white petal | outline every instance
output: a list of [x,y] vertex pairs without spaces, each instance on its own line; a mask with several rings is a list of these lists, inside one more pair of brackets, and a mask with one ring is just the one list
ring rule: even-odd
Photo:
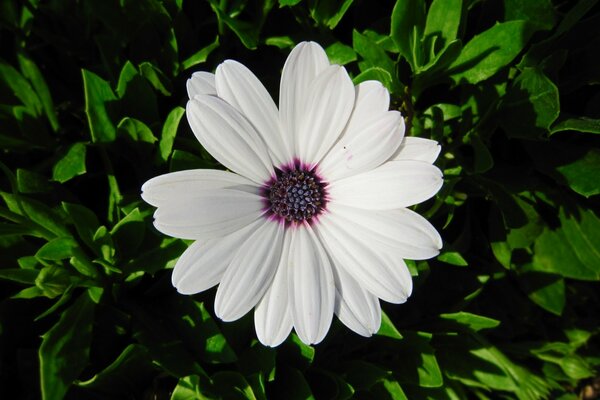
[[191,170],[179,171],[158,176],[151,179],[144,183],[142,187],[142,198],[148,203],[156,207],[167,204],[171,201],[186,197],[193,197],[202,193],[206,190],[224,188],[232,188],[257,193],[258,187],[251,181],[239,175],[227,171],[204,169]]
[[191,78],[187,80],[186,85],[187,92],[190,99],[197,95],[217,95],[215,84],[215,75],[211,73],[203,71],[199,71],[192,74]]
[[370,239],[368,235],[360,235],[354,227],[345,225],[330,217],[328,213],[321,218],[317,227],[319,235],[336,265],[344,269],[365,288],[373,294],[383,300],[393,303],[404,303],[412,291],[412,279],[406,265],[402,259],[390,252],[378,242]]
[[264,220],[262,226],[258,227],[250,237],[244,243],[237,252],[223,276],[218,288],[215,300],[215,314],[224,321],[231,321],[239,319],[255,306],[269,287],[275,274],[277,266],[281,256],[284,226],[276,221]]
[[405,137],[402,143],[395,153],[391,158],[391,160],[418,160],[433,163],[437,158],[441,150],[441,147],[437,141],[418,137]]
[[239,229],[258,219],[264,212],[264,200],[261,196],[243,191],[231,189],[211,189],[192,197],[186,197],[171,201],[167,206],[159,207],[154,214],[154,226],[163,233],[171,236],[186,239],[207,239],[226,235]]
[[233,60],[226,60],[216,68],[216,87],[218,96],[226,101],[243,114],[253,125],[268,147],[276,165],[289,164],[292,160],[292,146],[285,141],[287,137],[283,135],[279,120],[279,112],[270,95],[256,76],[245,66]]
[[301,340],[307,344],[315,344],[320,342],[325,336],[330,327],[334,311],[335,285],[329,259],[320,242],[309,225],[305,224],[291,231],[292,239],[288,271],[289,298],[292,318],[296,332]]
[[291,144],[294,145],[294,138],[298,135],[297,131],[300,123],[304,115],[304,108],[308,95],[308,91],[311,84],[318,75],[330,65],[325,51],[316,42],[301,42],[291,52],[288,57],[283,68],[280,85],[279,108],[279,113],[284,132]]
[[172,285],[177,288],[178,292],[184,294],[193,294],[201,292],[210,288],[219,283],[228,266],[240,247],[254,231],[257,225],[263,222],[259,220],[247,226],[224,237],[203,241],[196,241],[180,256],[174,268],[172,275]]
[[428,259],[437,256],[442,246],[442,238],[434,227],[424,218],[415,212],[405,208],[393,210],[367,210],[332,204],[328,207],[330,213],[324,218],[353,231],[356,236],[364,237],[367,242],[376,241],[398,257],[416,260]]
[[374,118],[357,121],[352,119],[347,126],[344,134],[319,165],[319,173],[328,181],[333,181],[374,169],[389,159],[401,143],[405,128],[402,116],[398,111],[388,111],[388,112],[376,114]]
[[441,171],[436,167],[424,161],[403,160],[386,162],[376,169],[342,179],[331,183],[328,188],[329,197],[332,202],[365,209],[377,209],[382,210],[406,207],[426,201],[437,193],[443,184],[443,177]]
[[289,262],[291,235],[285,234],[280,260],[277,267],[277,271],[269,288],[256,307],[254,315],[256,333],[259,340],[262,344],[272,347],[275,347],[282,343],[288,336],[293,326],[288,299],[288,285],[287,274]]
[[335,265],[335,260],[332,266],[336,285],[336,291],[335,312],[342,323],[355,332],[367,338],[378,331],[381,323],[381,308],[377,297],[364,289],[360,285],[351,275],[347,273],[343,267]]
[[296,151],[301,161],[311,165],[320,161],[333,144],[340,136],[347,123],[354,105],[355,91],[352,82],[345,69],[337,65],[333,65],[324,70],[312,83],[307,94],[306,103],[295,139]]
[[355,106],[353,112],[352,119],[358,120],[371,119],[373,115],[380,114],[389,111],[390,96],[388,90],[378,81],[371,80],[362,82],[355,87],[356,95]]
[[252,125],[233,107],[218,97],[205,95],[199,95],[188,101],[186,114],[193,132],[204,148],[216,159],[222,164],[233,171],[250,179],[259,184],[266,182],[274,173],[273,167],[266,146]]

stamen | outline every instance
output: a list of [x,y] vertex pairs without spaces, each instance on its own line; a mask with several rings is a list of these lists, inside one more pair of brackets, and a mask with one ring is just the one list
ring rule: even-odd
[[319,177],[311,171],[296,165],[292,169],[276,170],[276,177],[266,184],[264,195],[267,199],[269,208],[272,214],[287,222],[293,223],[308,221],[322,212],[326,203],[324,186]]

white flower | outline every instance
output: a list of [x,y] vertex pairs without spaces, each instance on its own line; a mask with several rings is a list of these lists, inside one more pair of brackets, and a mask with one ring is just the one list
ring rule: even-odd
[[314,42],[303,42],[293,49],[284,66],[281,79],[279,109],[255,75],[239,62],[228,60],[219,65],[215,74],[197,71],[188,82],[187,117],[193,132],[203,147],[231,172],[216,170],[190,170],[171,173],[154,178],[143,184],[143,200],[156,207],[154,224],[158,230],[170,236],[196,240],[179,258],[172,275],[172,283],[182,294],[195,294],[219,284],[215,301],[215,314],[224,321],[236,320],[255,308],[254,315],[257,336],[264,345],[278,346],[294,328],[303,343],[316,344],[326,337],[334,312],[345,325],[360,335],[369,336],[378,331],[381,320],[380,299],[393,303],[404,303],[413,290],[411,276],[403,259],[421,260],[437,256],[442,244],[439,234],[429,222],[406,207],[425,201],[436,194],[442,185],[442,172],[432,164],[441,149],[435,141],[404,136],[404,121],[399,111],[389,111],[389,93],[379,82],[369,81],[354,86],[344,67],[330,64],[323,49]]

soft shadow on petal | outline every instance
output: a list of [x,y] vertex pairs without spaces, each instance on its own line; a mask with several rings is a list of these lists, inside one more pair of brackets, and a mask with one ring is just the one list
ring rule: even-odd
[[398,257],[416,260],[427,259],[437,256],[442,246],[442,238],[430,222],[415,212],[405,208],[401,209],[381,211],[377,210],[367,210],[335,204],[331,204],[329,208],[330,212],[324,220],[330,220],[339,225],[343,224],[347,229],[351,229],[356,235],[370,238],[371,242],[375,241]]
[[212,156],[229,169],[252,180],[260,185],[267,181],[274,173],[272,162],[268,153],[267,147],[254,128],[242,114],[223,100],[214,96],[198,95],[187,103],[186,115],[193,132],[201,144]]
[[349,124],[344,135],[334,146],[319,165],[319,172],[326,180],[330,182],[371,170],[379,166],[389,159],[401,142],[404,132],[404,121],[400,113],[395,111],[378,114],[376,119],[357,122]]
[[231,321],[239,319],[255,306],[269,287],[275,274],[281,255],[284,232],[284,226],[278,222],[264,219],[264,221],[245,242],[234,257],[222,278],[218,288],[215,300],[215,314],[224,321]]
[[197,95],[217,95],[215,84],[215,75],[211,73],[203,71],[199,71],[192,74],[191,78],[187,80],[186,87],[189,99],[193,98]]
[[367,235],[360,235],[354,227],[346,225],[343,221],[335,220],[331,218],[321,218],[317,230],[330,255],[335,261],[336,266],[343,268],[362,286],[376,296],[385,301],[396,304],[405,302],[412,292],[412,279],[407,267],[402,259],[389,251]]
[[289,334],[293,326],[288,299],[288,282],[287,278],[290,254],[290,249],[291,235],[284,233],[284,240],[280,259],[275,276],[269,288],[256,307],[254,314],[255,327],[258,339],[262,344],[273,347],[277,346],[283,342]]
[[443,177],[441,172],[437,167],[423,161],[402,160],[404,161],[389,161],[372,170],[333,182],[329,185],[328,190],[331,201],[359,208],[386,210],[411,206],[425,201],[437,194],[443,183]]
[[167,207],[170,202],[179,200],[186,197],[193,197],[201,194],[207,190],[225,188],[231,188],[246,191],[257,194],[259,189],[255,183],[239,175],[229,172],[220,170],[200,169],[174,172],[154,177],[143,184],[141,197],[148,203],[156,207],[166,205]]
[[154,215],[154,226],[163,233],[171,236],[186,239],[207,239],[224,236],[237,230],[260,218],[263,213],[264,201],[261,196],[243,191],[231,189],[213,189],[203,191],[203,193],[193,197],[181,198],[170,202],[168,206],[158,208]]
[[241,246],[248,238],[262,221],[258,220],[239,230],[220,238],[194,242],[179,258],[174,268],[171,279],[173,286],[177,288],[178,292],[184,294],[193,294],[201,292],[214,286],[220,282],[225,271],[233,258],[237,253]]
[[311,164],[318,163],[340,136],[347,123],[354,105],[355,93],[353,84],[345,69],[336,65],[332,65],[319,74],[312,83],[307,94],[306,104],[295,139],[296,152],[301,161]]
[[279,119],[279,112],[272,98],[257,77],[246,67],[240,63],[232,60],[227,60],[218,66],[215,75],[216,88],[218,96],[226,101],[243,114],[255,128],[265,142],[276,165],[289,164],[292,160],[293,149],[287,140],[287,136],[283,135]]
[[332,267],[336,284],[336,289],[335,312],[341,322],[353,331],[368,338],[378,331],[381,323],[381,309],[378,298],[366,290],[342,267],[337,265],[334,260]]
[[289,142],[293,147],[295,138],[298,134],[298,128],[304,116],[304,110],[307,100],[310,86],[316,77],[330,65],[326,54],[322,47],[314,42],[301,42],[291,52],[288,57],[283,68],[280,85],[279,106],[279,113],[280,119],[283,129],[283,134],[287,136]]
[[323,340],[330,327],[334,311],[335,285],[329,259],[319,240],[309,225],[305,224],[290,231],[292,236],[291,249],[288,270],[288,279],[289,297],[292,318],[295,330],[300,339],[307,344],[316,344]]
[[390,159],[391,161],[398,160],[418,160],[430,163],[434,163],[441,151],[441,147],[437,141],[418,137],[405,137],[400,146]]

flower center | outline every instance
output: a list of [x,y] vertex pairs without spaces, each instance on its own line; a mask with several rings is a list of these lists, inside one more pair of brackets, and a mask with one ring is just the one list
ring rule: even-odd
[[282,171],[277,169],[276,177],[267,184],[265,196],[268,200],[271,212],[285,221],[290,222],[300,222],[308,220],[317,215],[323,210],[326,202],[324,186],[320,178],[311,171],[301,167],[295,167],[292,169]]

